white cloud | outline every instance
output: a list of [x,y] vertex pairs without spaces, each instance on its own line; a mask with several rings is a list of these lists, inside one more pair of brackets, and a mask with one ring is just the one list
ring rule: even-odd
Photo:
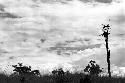
[[[29,0],[27,1],[23,0],[19,1],[15,0],[0,0],[1,4],[5,5],[5,12],[11,13],[21,17],[23,18],[17,18],[13,19],[9,18],[3,19],[1,17],[0,22],[1,25],[0,30],[0,41],[5,43],[0,45],[3,49],[7,50],[10,53],[1,53],[7,58],[3,58],[3,60],[6,60],[13,63],[13,60],[17,60],[15,62],[22,61],[25,63],[38,64],[50,64],[50,63],[54,65],[61,64],[67,64],[71,66],[74,65],[80,65],[85,66],[90,59],[94,59],[102,65],[106,64],[105,63],[105,58],[107,58],[102,55],[105,55],[105,47],[102,45],[102,47],[94,48],[88,48],[81,53],[73,54],[68,57],[57,55],[56,52],[52,52],[48,51],[50,47],[56,47],[57,43],[61,43],[65,46],[82,46],[89,45],[104,44],[104,41],[99,37],[101,26],[101,24],[109,23],[107,19],[111,19],[110,23],[112,26],[110,39],[111,51],[113,55],[119,54],[119,59],[120,61],[123,54],[123,49],[124,45],[120,42],[124,42],[124,38],[120,34],[124,34],[125,29],[123,27],[125,26],[124,19],[124,13],[125,9],[124,6],[125,2],[116,3],[116,1],[113,2],[109,4],[93,2],[94,3],[84,3],[80,1],[76,0],[71,1],[66,4],[58,3],[42,3],[42,2],[38,4],[37,1],[35,4],[33,1]],[[112,57],[113,64],[118,64],[117,67],[120,64],[118,60],[117,62],[115,56],[113,59]],[[44,37],[45,41],[45,42],[41,43],[40,39]],[[10,57],[14,56],[14,59],[8,60],[8,56]],[[66,43],[66,41],[76,41],[72,43]],[[116,50],[116,47],[120,47],[118,48]],[[124,61],[121,63],[124,64]],[[121,23],[118,22],[121,21]],[[6,61],[6,64],[8,64]]]

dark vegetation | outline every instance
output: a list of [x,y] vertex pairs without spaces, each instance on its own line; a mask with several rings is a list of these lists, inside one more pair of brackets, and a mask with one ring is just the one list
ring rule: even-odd
[[103,73],[103,68],[99,68],[101,67],[97,64],[96,63],[95,61],[91,60],[84,70],[84,72],[88,72],[89,75],[94,76],[98,76],[102,71]]
[[125,83],[125,78],[115,77],[110,78],[106,76],[100,76],[100,73],[104,71],[103,70],[98,64],[97,65],[95,61],[91,60],[87,66],[85,67],[84,72],[85,72],[89,73],[87,74],[81,72],[81,73],[74,72],[76,73],[72,73],[69,71],[65,71],[61,68],[53,70],[50,75],[41,75],[39,72],[39,70],[33,70],[32,71],[31,66],[25,66],[21,63],[18,63],[18,65],[12,65],[13,69],[14,68],[13,72],[14,73],[8,76],[4,74],[1,73],[0,76],[0,83]]
[[[125,78],[119,77],[114,77],[110,78],[105,76],[103,77],[91,77],[91,81],[90,79],[91,83],[125,83]],[[26,83],[57,83],[57,81],[52,79],[55,78],[51,75],[43,75],[45,76],[35,77],[35,76],[30,79],[28,79],[25,81],[23,82]],[[0,83],[21,83],[20,78],[17,76],[12,76],[14,77],[8,76],[7,76],[4,74],[0,74]],[[68,76],[66,77],[72,78],[72,80],[67,82],[65,81],[61,83],[85,83],[87,82],[84,82],[85,76],[85,74],[81,74],[75,73],[76,74],[71,74]],[[83,82],[80,82],[81,79],[80,76],[83,77]]]

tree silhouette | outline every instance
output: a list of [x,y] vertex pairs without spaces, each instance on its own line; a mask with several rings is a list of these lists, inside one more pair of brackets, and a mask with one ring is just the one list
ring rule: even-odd
[[102,31],[104,32],[100,35],[103,36],[105,38],[106,48],[107,54],[107,58],[108,70],[109,77],[111,77],[110,66],[110,51],[108,43],[109,34],[111,33],[109,33],[110,25],[108,23],[107,25],[103,25]]
[[18,63],[18,65],[12,65],[13,68],[14,66],[14,70],[13,70],[16,75],[17,73],[20,77],[20,79],[21,83],[25,83],[23,82],[25,81],[27,77],[34,76],[39,76],[40,74],[39,70],[31,70],[31,66],[23,66],[23,64],[22,63]]
[[18,65],[12,65],[13,68],[14,66],[14,71],[13,69],[14,72],[19,74],[20,75],[26,74],[30,72],[31,72],[31,66],[23,66],[22,63],[18,63]]
[[62,68],[58,68],[60,69],[53,70],[52,73],[54,75],[54,79],[56,82],[57,83],[63,83],[64,79],[63,80],[64,76],[65,73]]
[[91,60],[84,70],[84,72],[88,72],[90,75],[94,76],[98,76],[102,71],[102,70],[98,64],[96,64],[96,62],[92,60]]

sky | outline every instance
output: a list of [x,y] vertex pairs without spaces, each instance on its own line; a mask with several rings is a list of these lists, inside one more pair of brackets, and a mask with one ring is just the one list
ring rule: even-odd
[[109,45],[111,52],[111,62],[112,68],[116,73],[120,68],[125,73],[125,44],[125,1],[123,0],[0,0],[0,71],[12,72],[12,67],[10,66],[20,62],[26,65],[31,65],[33,69],[39,69],[43,73],[49,72],[56,68],[61,67],[66,70],[75,71],[82,69],[84,69],[90,60],[94,60],[102,67],[107,67],[106,58],[106,53],[105,42],[103,37],[99,36],[102,32],[102,24],[110,24],[111,27],[109,39]]

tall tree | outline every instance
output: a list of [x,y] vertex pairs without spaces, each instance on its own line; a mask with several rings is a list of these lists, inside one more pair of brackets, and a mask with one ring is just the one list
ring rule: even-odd
[[110,26],[108,23],[107,25],[103,25],[102,31],[104,32],[100,35],[103,36],[105,38],[106,48],[107,54],[107,58],[108,70],[109,77],[111,77],[110,64],[110,52],[108,40],[109,40],[109,36],[110,32],[109,34]]

